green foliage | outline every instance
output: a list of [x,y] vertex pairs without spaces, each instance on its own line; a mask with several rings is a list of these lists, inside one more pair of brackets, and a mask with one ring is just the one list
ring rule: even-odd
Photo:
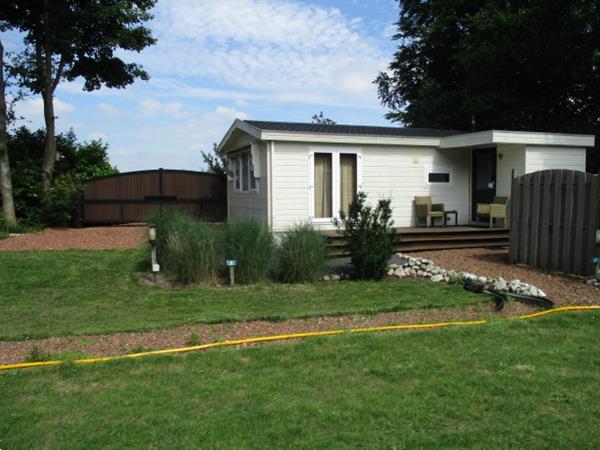
[[150,222],[155,224],[157,228],[157,256],[163,270],[174,275],[179,282],[186,283],[215,283],[217,279],[220,259],[219,254],[220,238],[218,230],[213,226],[186,213],[175,211],[162,211],[148,218]]
[[38,362],[49,361],[55,358],[53,358],[52,354],[44,351],[36,345],[31,347],[26,358],[26,362]]
[[277,249],[278,259],[278,269],[280,279],[285,282],[307,282],[316,281],[319,277],[326,259],[326,241],[323,235],[308,224],[299,224],[287,230],[282,234],[280,242]]
[[185,344],[185,345],[189,347],[193,346],[197,346],[201,344],[201,338],[198,334],[194,332],[191,332],[186,335]]
[[214,143],[212,153],[201,151],[201,154],[204,162],[207,166],[207,171],[214,174],[224,177],[226,176],[227,159],[226,156],[218,152],[217,145],[218,144]]
[[351,257],[353,269],[353,276],[358,279],[366,279],[381,280],[386,273],[387,262],[393,253],[394,231],[392,227],[393,223],[391,216],[391,199],[381,199],[375,208],[366,205],[366,196],[365,192],[359,192],[356,197],[351,203],[347,214],[341,211],[339,219],[334,219],[334,223],[344,236]]
[[[495,128],[521,130],[588,133],[600,135],[600,73],[598,69],[600,62],[600,7],[598,2],[585,0],[565,1],[534,0],[526,2],[503,2],[463,0],[449,2],[445,0],[401,0],[397,34],[392,38],[398,42],[398,48],[386,73],[380,73],[376,81],[381,102],[390,109],[387,118],[415,127],[428,127],[471,130],[473,118],[475,130]],[[594,150],[598,161],[600,146]]]
[[334,125],[337,123],[336,122],[329,118],[325,117],[322,111],[321,110],[319,114],[314,114],[312,117],[312,123],[328,125]]
[[134,82],[136,78],[148,80],[148,74],[137,64],[125,62],[115,54],[117,50],[141,51],[146,47],[155,43],[150,30],[143,24],[153,18],[149,11],[155,5],[155,0],[131,0],[115,2],[82,2],[72,1],[26,2],[19,0],[4,0],[0,5],[0,31],[17,30],[22,33],[24,50],[16,55],[12,71],[18,75],[20,84],[35,93],[42,93],[49,87],[54,90],[62,78],[73,80],[81,76],[84,81],[84,90],[90,91],[98,89],[103,85],[110,87],[124,87]]
[[108,161],[108,145],[100,141],[79,143],[73,130],[57,136],[57,144],[59,159],[56,163],[54,180],[46,202],[43,202],[42,186],[40,174],[44,151],[45,132],[41,130],[33,132],[22,126],[8,135],[8,144],[11,161],[11,167],[16,214],[20,221],[26,225],[71,225],[76,199],[82,188],[82,182],[92,177],[110,175],[118,172]]
[[233,259],[237,260],[237,265],[235,269],[236,278],[236,282],[243,284],[253,283],[267,279],[273,265],[274,245],[273,236],[268,226],[261,222],[253,220],[242,220],[228,223],[225,227],[225,255],[226,259]]

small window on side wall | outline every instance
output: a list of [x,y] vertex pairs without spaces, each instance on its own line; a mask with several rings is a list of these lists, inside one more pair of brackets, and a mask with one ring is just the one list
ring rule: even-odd
[[450,185],[452,182],[452,170],[449,168],[428,168],[426,172],[426,185]]

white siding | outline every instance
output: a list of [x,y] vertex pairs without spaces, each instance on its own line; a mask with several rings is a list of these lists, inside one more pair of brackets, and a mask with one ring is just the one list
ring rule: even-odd
[[227,184],[228,208],[228,220],[245,219],[257,219],[267,222],[267,157],[266,155],[267,143],[260,143],[260,150],[261,177],[257,179],[258,185],[258,192],[242,192],[234,190],[233,180],[228,180]]
[[[372,204],[381,198],[392,198],[393,218],[396,226],[413,226],[415,221],[413,200],[415,196],[430,195],[435,203],[444,203],[446,209],[458,210],[459,223],[466,223],[469,215],[469,149],[440,150],[432,147],[407,147],[364,145],[344,145],[344,147],[362,149],[363,188]],[[273,169],[273,202],[274,230],[280,231],[291,225],[307,221],[309,217],[308,177],[309,165],[309,147],[316,147],[316,144],[276,142]],[[453,174],[453,182],[451,186],[434,186],[426,184],[425,170],[427,166],[440,167],[451,167]]]
[[536,146],[527,146],[525,164],[527,173],[543,170],[554,169],[564,169],[581,171],[585,172],[586,166],[586,152],[585,148],[564,147]]
[[497,183],[496,192],[498,196],[506,196],[510,197],[511,193],[511,178],[514,172],[515,177],[522,176],[525,172],[525,146],[516,144],[499,144],[497,147]]

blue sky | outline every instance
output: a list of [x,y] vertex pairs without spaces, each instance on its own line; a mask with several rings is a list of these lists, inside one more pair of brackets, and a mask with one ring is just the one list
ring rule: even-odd
[[[219,141],[235,118],[292,121],[310,121],[312,115],[320,111],[340,123],[386,125],[385,110],[379,105],[373,80],[379,71],[385,69],[395,49],[391,40],[398,11],[397,3],[392,0],[342,0],[312,1],[277,0],[159,0],[150,26],[159,43],[139,54],[123,54],[124,59],[142,64],[151,76],[150,82],[139,81],[125,89],[117,90],[104,89],[90,93],[81,90],[82,81],[63,82],[56,91],[57,130],[62,131],[72,127],[81,140],[101,138],[108,143],[110,160],[122,171],[149,169],[158,167],[195,170],[203,169],[200,151],[212,148],[212,143]],[[26,117],[25,123],[34,128],[43,126],[41,98],[31,97],[18,104],[18,113]],[[7,50],[18,50],[19,37],[13,33],[1,36]]]

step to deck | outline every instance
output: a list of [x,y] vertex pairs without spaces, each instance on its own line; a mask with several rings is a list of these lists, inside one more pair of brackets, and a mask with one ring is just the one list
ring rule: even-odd
[[[396,251],[408,252],[485,247],[502,247],[508,245],[509,235],[509,229],[499,228],[455,227],[445,228],[411,228],[397,229],[397,234],[394,246]],[[346,244],[341,236],[336,231],[323,232],[327,238],[328,254],[333,257],[346,256]]]

